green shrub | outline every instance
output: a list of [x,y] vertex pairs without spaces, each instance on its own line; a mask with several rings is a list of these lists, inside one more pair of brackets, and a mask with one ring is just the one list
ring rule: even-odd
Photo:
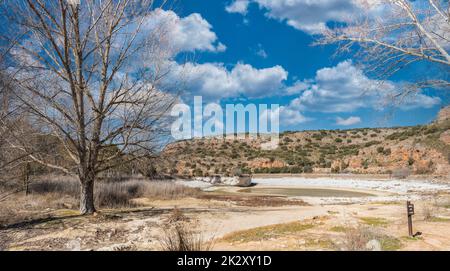
[[303,172],[308,173],[312,173],[313,172],[313,168],[309,165],[307,165],[303,167]]
[[430,126],[432,127],[428,127],[425,131],[424,134],[429,134],[438,132],[440,130],[435,126]]
[[364,169],[367,169],[369,165],[369,160],[367,159],[362,162],[362,167],[363,165]]
[[376,145],[382,143],[379,141],[370,141],[364,144],[365,147],[369,147],[373,145]]

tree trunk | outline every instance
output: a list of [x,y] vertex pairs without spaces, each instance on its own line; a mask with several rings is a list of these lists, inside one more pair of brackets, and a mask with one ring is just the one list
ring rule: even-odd
[[92,214],[96,211],[94,205],[94,178],[92,177],[93,178],[88,178],[84,179],[81,183],[80,204],[80,210],[81,214]]

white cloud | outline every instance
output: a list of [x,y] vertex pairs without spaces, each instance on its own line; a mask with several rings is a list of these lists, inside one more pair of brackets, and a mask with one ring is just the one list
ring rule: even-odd
[[352,116],[346,119],[339,117],[336,118],[336,123],[337,125],[348,126],[360,123],[361,122],[361,118],[356,116]]
[[[289,107],[304,111],[314,111],[330,113],[335,112],[351,112],[363,108],[383,109],[387,102],[387,99],[395,94],[398,90],[399,85],[391,81],[372,80],[367,77],[360,68],[354,66],[350,60],[346,60],[331,68],[323,68],[317,71],[314,79],[297,82],[293,87],[285,89],[289,95],[297,91],[302,93],[290,103]],[[422,107],[429,108],[442,102],[438,97],[433,97],[427,96],[421,93],[416,94],[409,96],[398,106],[403,109],[409,109]]]
[[236,0],[224,8],[226,9],[225,10],[230,13],[238,13],[244,15],[246,15],[248,10],[249,0]]
[[266,52],[261,44],[258,44],[258,47],[255,53],[256,55],[261,57],[262,58],[266,59],[268,56],[267,52]]
[[194,13],[182,18],[178,16],[175,12],[168,10],[157,9],[148,17],[143,26],[143,33],[153,33],[155,29],[159,31],[156,33],[164,35],[164,38],[170,46],[173,54],[180,52],[190,52],[198,50],[202,51],[221,52],[226,50],[226,46],[218,41],[216,33],[212,31],[212,27],[210,23],[203,18],[200,14]]
[[284,82],[287,78],[288,72],[278,65],[273,67],[258,69],[248,64],[238,63],[230,70],[220,63],[206,63],[202,64],[194,63],[187,63],[183,65],[174,64],[174,74],[184,74],[185,85],[189,93],[204,96],[204,99],[218,99],[243,96],[250,98],[255,98],[269,96],[273,96],[277,93],[282,91],[284,87]]
[[265,50],[261,48],[256,52],[256,56],[257,55],[265,59],[265,58],[269,57],[268,56]]
[[294,110],[290,108],[287,106],[280,106],[276,109],[272,110],[273,109],[268,109],[260,113],[260,121],[263,120],[269,120],[273,123],[276,123],[278,119],[281,125],[295,125],[307,122],[312,120],[312,118],[306,117],[299,111],[298,110]]
[[[344,22],[351,18],[355,12],[361,10],[361,2],[368,2],[361,0],[281,0],[251,0],[259,5],[260,8],[266,10],[266,16],[277,20],[284,21],[289,25],[295,28],[311,34],[317,34],[326,28],[326,23],[333,21]],[[243,1],[237,0],[225,8],[229,12],[237,12],[245,15],[248,7],[249,1]]]
[[290,86],[286,87],[285,91],[287,95],[291,95],[298,94],[307,89],[309,86],[308,80],[304,81],[298,81],[294,82],[294,84]]
[[280,119],[282,124],[293,125],[294,125],[307,122],[312,120],[312,118],[307,117],[303,115],[300,111],[292,108],[288,106],[281,106],[280,109]]

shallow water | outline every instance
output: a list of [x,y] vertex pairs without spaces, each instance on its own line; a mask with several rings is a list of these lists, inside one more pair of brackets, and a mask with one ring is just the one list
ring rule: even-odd
[[257,194],[262,194],[277,195],[288,196],[293,197],[294,196],[301,197],[299,196],[308,197],[361,197],[376,196],[368,193],[354,191],[331,189],[309,188],[247,188],[239,190],[239,192]]

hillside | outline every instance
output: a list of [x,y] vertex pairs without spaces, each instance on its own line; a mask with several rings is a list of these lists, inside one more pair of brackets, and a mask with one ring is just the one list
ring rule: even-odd
[[402,175],[411,174],[428,174],[444,176],[448,176],[450,169],[450,107],[446,107],[440,112],[436,121],[428,125],[409,127],[385,128],[367,128],[344,130],[328,130],[293,132],[285,132],[280,135],[280,143],[277,149],[271,150],[262,150],[260,145],[268,142],[268,138],[261,137],[255,138],[243,137],[232,140],[228,139],[212,138],[196,139],[176,142],[167,146],[161,155],[164,162],[163,170],[171,174],[186,176],[230,175],[242,173],[353,173],[374,174],[389,173]]

